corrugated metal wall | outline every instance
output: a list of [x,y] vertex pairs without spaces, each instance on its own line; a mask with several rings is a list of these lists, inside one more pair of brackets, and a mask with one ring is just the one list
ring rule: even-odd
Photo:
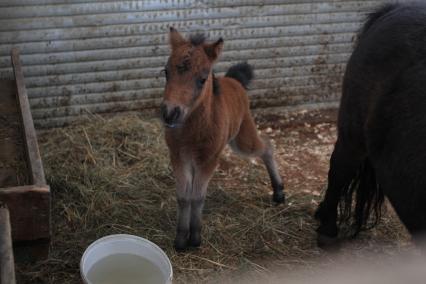
[[79,0],[0,0],[0,77],[11,77],[9,53],[12,47],[20,47],[28,91],[35,121],[38,126],[60,125],[72,121],[80,115],[91,113],[151,109],[157,105],[161,96],[164,80],[160,72],[166,61],[169,50],[166,40],[168,28],[171,24],[182,32],[205,31],[211,40],[222,36],[225,40],[224,52],[216,68],[219,73],[223,72],[233,63],[246,60],[254,66],[256,77],[250,93],[254,107],[284,106],[309,102],[335,101],[338,97],[342,71],[351,50],[355,32],[359,27],[365,13],[384,1],[354,0],[263,0],[213,0],[101,1]]

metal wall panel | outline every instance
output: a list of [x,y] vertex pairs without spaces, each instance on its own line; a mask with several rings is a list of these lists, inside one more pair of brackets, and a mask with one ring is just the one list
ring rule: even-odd
[[336,101],[339,95],[342,72],[352,48],[355,33],[359,28],[366,13],[385,1],[350,0],[211,0],[104,1],[76,0],[0,0],[0,77],[11,77],[10,51],[12,47],[20,47],[26,81],[35,121],[38,126],[54,126],[70,122],[82,115],[119,111],[148,110],[157,106],[165,82],[160,72],[166,61],[169,50],[166,39],[168,27],[172,25],[183,33],[204,32],[212,40],[222,36],[225,40],[224,51],[215,69],[221,75],[231,65],[240,61],[247,61],[255,67],[256,78],[251,86],[250,94],[253,107],[287,106],[305,103],[328,102]]

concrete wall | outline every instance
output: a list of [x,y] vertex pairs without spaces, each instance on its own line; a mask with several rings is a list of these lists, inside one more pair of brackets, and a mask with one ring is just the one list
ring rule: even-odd
[[216,68],[219,74],[225,71],[231,64],[241,61],[247,61],[255,67],[256,78],[250,91],[253,107],[288,106],[309,103],[334,101],[338,100],[342,72],[352,48],[355,33],[359,27],[365,14],[384,1],[312,0],[215,0],[100,1],[86,0],[0,0],[0,77],[11,77],[9,52],[12,47],[20,47],[26,82],[36,126],[53,126],[71,122],[83,114],[138,110],[147,111],[158,105],[164,84],[163,75],[159,73],[166,61],[169,50],[166,40],[168,27],[172,25],[183,33],[204,32],[213,40],[221,36],[225,39],[224,51]]

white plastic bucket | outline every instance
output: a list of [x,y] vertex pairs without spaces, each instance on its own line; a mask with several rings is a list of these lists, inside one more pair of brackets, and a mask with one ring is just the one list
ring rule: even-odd
[[118,234],[106,236],[95,241],[87,248],[82,257],[80,264],[80,271],[84,284],[94,284],[87,277],[88,273],[95,263],[108,256],[116,254],[126,254],[137,255],[148,260],[159,268],[163,274],[165,280],[165,284],[171,284],[173,275],[172,267],[169,259],[162,249],[155,244],[143,238],[137,236],[125,234]]

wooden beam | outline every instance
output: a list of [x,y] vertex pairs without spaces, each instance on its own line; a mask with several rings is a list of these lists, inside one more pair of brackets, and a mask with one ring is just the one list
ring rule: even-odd
[[31,175],[32,183],[36,185],[45,185],[46,183],[42,162],[38,146],[37,138],[31,113],[27,92],[24,81],[24,78],[19,56],[19,48],[13,48],[11,58],[16,81],[17,93],[17,98],[19,102],[23,122],[24,138],[26,143],[27,155]]
[[15,284],[16,282],[15,276],[14,261],[12,242],[11,233],[11,229],[8,209],[3,205],[0,204],[0,284]]
[[11,215],[11,219],[10,219],[12,230],[13,241],[30,241],[50,238],[50,191],[48,186],[39,186],[31,185],[29,186],[12,187],[0,190],[0,201],[7,205]]

